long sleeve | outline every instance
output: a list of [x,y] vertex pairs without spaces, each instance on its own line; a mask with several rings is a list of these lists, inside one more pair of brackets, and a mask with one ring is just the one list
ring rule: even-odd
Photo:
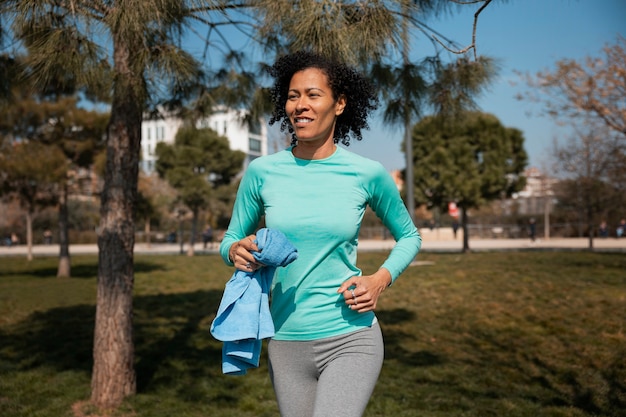
[[262,186],[262,178],[261,174],[262,168],[259,168],[255,161],[251,162],[240,183],[237,193],[230,223],[220,245],[220,255],[227,264],[232,265],[228,257],[228,253],[231,245],[236,242],[255,232],[264,213],[263,202],[259,192]]
[[393,283],[413,260],[418,253],[421,246],[422,239],[410,216],[390,175],[383,169],[381,165],[377,171],[369,171],[366,180],[366,185],[370,193],[370,206],[390,231],[397,243],[382,266],[390,272]]

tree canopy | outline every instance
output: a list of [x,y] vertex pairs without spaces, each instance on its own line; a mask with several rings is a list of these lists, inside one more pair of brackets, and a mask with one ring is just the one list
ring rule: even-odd
[[199,129],[192,126],[184,126],[178,131],[174,144],[159,143],[156,148],[157,159],[156,168],[157,173],[168,181],[172,187],[178,191],[180,200],[193,214],[193,223],[188,255],[193,255],[193,244],[196,236],[198,215],[200,210],[207,207],[215,189],[228,186],[235,175],[241,171],[245,157],[245,153],[231,150],[228,139],[207,128]]
[[[0,110],[4,116],[0,119],[0,141],[7,145],[30,141],[46,145],[62,152],[67,160],[66,169],[71,170],[90,168],[97,153],[102,151],[104,144],[104,134],[109,115],[79,107],[76,95],[65,87],[53,88],[58,84],[53,82],[46,86],[39,85],[29,78],[20,77],[16,74],[12,74],[14,82],[4,101],[0,101]],[[71,273],[69,250],[69,230],[67,200],[69,180],[66,172],[66,178],[62,178],[56,189],[59,206],[59,264],[57,277],[69,277]],[[29,61],[23,57],[21,61]]]
[[36,142],[15,143],[5,150],[0,157],[0,190],[4,196],[11,194],[16,195],[24,208],[32,212],[38,204],[47,204],[51,201],[55,201],[56,194],[53,189],[64,179],[67,166],[67,160],[61,151],[57,149],[51,149]]
[[6,149],[0,157],[0,196],[16,198],[26,213],[27,219],[27,230],[28,260],[32,259],[31,249],[32,245],[32,217],[38,209],[57,203],[58,188],[65,178],[68,164],[64,154],[58,149],[51,149],[36,142],[26,142],[24,143],[16,143]]
[[[525,180],[522,173],[527,163],[527,155],[523,147],[524,138],[520,130],[506,127],[493,115],[476,112],[468,112],[455,119],[451,119],[444,116],[429,116],[417,123],[412,132],[414,151],[413,155],[415,178],[414,182],[416,202],[440,209],[444,213],[450,202],[454,202],[461,210],[463,218],[463,228],[467,226],[467,209],[480,207],[489,201],[510,196],[524,186]],[[469,249],[467,229],[464,235],[464,251]]]

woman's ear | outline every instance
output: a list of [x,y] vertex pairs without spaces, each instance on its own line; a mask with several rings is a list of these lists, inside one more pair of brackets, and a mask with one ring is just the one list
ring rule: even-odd
[[338,97],[335,107],[336,105],[336,109],[335,113],[337,117],[338,116],[342,114],[344,110],[347,103],[346,95],[342,94]]

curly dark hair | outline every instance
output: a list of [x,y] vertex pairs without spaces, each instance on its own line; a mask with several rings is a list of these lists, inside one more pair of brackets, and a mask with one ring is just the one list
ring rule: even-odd
[[297,72],[309,68],[317,68],[326,74],[331,89],[335,100],[343,94],[346,98],[346,106],[342,114],[337,117],[334,133],[334,142],[349,145],[351,132],[355,140],[362,140],[361,130],[369,128],[367,118],[370,112],[378,107],[378,100],[372,84],[353,68],[319,54],[307,51],[300,51],[280,57],[268,70],[269,74],[276,80],[270,92],[270,97],[274,105],[274,109],[269,124],[272,125],[276,122],[281,122],[280,127],[281,132],[287,130],[292,134],[292,146],[298,142],[296,136],[285,109],[291,77]]

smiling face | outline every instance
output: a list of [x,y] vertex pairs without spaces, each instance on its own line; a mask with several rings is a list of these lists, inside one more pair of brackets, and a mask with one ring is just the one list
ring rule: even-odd
[[335,99],[326,74],[318,68],[308,68],[297,72],[292,76],[285,108],[287,114],[294,129],[299,144],[313,144],[317,141],[319,145],[328,142],[332,143],[335,121],[345,108],[346,100],[344,96]]

